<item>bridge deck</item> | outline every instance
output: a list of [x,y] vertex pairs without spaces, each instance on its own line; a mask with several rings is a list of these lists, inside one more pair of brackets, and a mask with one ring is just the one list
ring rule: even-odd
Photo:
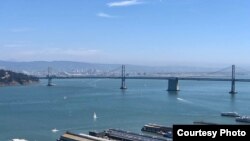
[[[232,79],[228,78],[208,78],[192,77],[148,77],[142,76],[144,77],[134,76],[129,76],[131,77],[126,77],[126,79],[143,79],[160,80],[166,80],[173,79],[184,80],[188,80],[205,81],[232,81]],[[71,76],[67,77],[61,76],[52,76],[53,79],[122,79],[122,77],[118,77],[116,76],[112,77],[106,76]],[[250,79],[235,79],[235,81],[242,82],[250,82]],[[49,79],[46,77],[39,77],[39,79]]]

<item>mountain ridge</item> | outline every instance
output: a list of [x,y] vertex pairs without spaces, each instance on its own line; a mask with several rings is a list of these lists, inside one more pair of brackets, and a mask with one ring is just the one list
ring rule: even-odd
[[[13,61],[6,61],[0,60],[0,69],[4,69],[16,71],[20,72],[25,71],[31,72],[38,71],[47,71],[49,66],[52,70],[57,71],[68,71],[84,69],[94,69],[106,71],[113,70],[113,69],[121,67],[121,64],[111,64],[91,63],[86,62],[68,61],[19,61],[21,62]],[[137,65],[125,64],[126,66],[126,71],[135,71],[144,72],[142,71],[149,72],[204,72],[215,71],[222,68],[216,67],[204,67],[184,66],[177,66],[179,65],[173,66],[151,66]]]

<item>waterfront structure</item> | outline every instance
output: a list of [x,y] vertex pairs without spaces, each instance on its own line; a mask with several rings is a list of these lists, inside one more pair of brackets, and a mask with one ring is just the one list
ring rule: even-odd
[[89,135],[85,134],[77,134],[69,132],[68,131],[62,135],[60,137],[57,141],[167,141],[167,139],[160,138],[146,135],[139,134],[122,130],[114,129],[109,129],[102,132],[89,132]]
[[102,132],[91,132],[89,133],[90,135],[102,138],[106,138],[110,140],[123,141],[167,141],[167,139],[158,137],[145,135],[131,132],[126,131],[117,129],[109,129],[107,130],[106,130]]

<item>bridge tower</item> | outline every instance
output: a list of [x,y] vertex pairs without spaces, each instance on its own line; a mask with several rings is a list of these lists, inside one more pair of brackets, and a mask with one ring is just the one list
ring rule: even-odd
[[47,86],[53,86],[52,83],[52,75],[49,73],[51,73],[51,69],[52,68],[48,67],[48,72],[47,79],[48,77],[48,82]]
[[231,91],[228,93],[232,94],[236,94],[237,92],[235,90],[235,65],[232,65],[232,73],[231,86]]
[[122,65],[122,73],[121,78],[122,82],[121,80],[121,85],[120,89],[127,89],[125,82],[125,76],[126,78],[125,74],[126,76],[125,71],[125,65]]
[[170,78],[168,81],[168,87],[167,91],[179,91],[179,89],[178,78],[176,77],[172,77],[174,78]]

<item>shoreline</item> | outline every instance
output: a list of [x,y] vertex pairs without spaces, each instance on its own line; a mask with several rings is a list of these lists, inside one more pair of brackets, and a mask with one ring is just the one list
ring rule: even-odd
[[6,83],[0,83],[0,87],[4,87],[13,86],[25,86],[39,83],[41,81],[39,80],[37,81],[35,81],[23,82],[23,84],[19,83],[15,81],[16,82]]

